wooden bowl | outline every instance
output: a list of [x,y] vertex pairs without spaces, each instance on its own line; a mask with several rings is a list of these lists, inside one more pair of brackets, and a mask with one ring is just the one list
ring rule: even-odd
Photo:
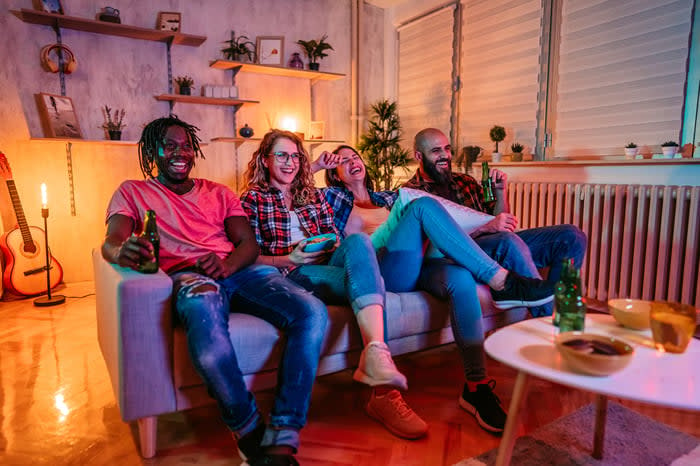
[[582,373],[597,376],[606,376],[621,370],[629,364],[634,354],[634,350],[631,345],[617,338],[581,332],[565,332],[558,335],[555,339],[555,345],[562,357],[573,370]]
[[650,328],[650,313],[653,303],[649,301],[633,299],[610,299],[608,302],[608,308],[615,320],[621,325],[628,328],[638,330],[645,330]]

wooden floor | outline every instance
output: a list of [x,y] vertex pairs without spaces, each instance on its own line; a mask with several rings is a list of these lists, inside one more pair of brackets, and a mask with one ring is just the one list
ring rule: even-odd
[[[33,307],[32,299],[0,303],[0,465],[239,465],[235,444],[213,406],[160,417],[158,429],[158,456],[150,461],[139,457],[135,427],[121,421],[97,342],[92,282],[69,285],[58,293],[68,296],[67,304],[46,308]],[[408,376],[410,389],[406,396],[409,403],[430,425],[428,437],[415,441],[399,440],[363,413],[363,402],[368,394],[363,386],[352,381],[350,372],[346,371],[320,378],[315,386],[308,425],[302,432],[302,444],[298,457],[303,465],[449,465],[496,447],[500,439],[480,429],[473,418],[458,407],[456,401],[462,387],[463,377],[457,353],[453,344],[430,351],[397,358],[398,367]],[[519,435],[525,434],[589,402],[593,398],[588,394],[534,379],[526,402],[527,410]],[[697,414],[625,403],[629,406],[700,438],[700,418]],[[489,372],[497,381],[496,392],[508,403],[515,379],[515,371],[489,360]],[[257,394],[262,410],[268,410],[272,396],[269,391]]]

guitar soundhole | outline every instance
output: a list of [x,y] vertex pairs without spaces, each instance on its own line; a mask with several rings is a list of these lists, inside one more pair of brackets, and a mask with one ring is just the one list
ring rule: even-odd
[[38,247],[35,242],[28,243],[27,241],[27,243],[23,243],[23,245],[22,249],[24,253],[28,255],[32,255],[36,253],[38,249]]

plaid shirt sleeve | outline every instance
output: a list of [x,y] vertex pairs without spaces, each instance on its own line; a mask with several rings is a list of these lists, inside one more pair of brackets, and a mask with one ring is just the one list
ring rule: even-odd
[[333,212],[333,218],[336,228],[344,238],[344,231],[351,211],[353,206],[353,201],[351,196],[347,190],[339,187],[328,187],[321,190],[324,195],[326,200]]
[[295,248],[291,243],[291,224],[289,214],[283,202],[280,192],[265,192],[252,190],[242,194],[241,201],[256,236],[257,241],[263,255],[287,255]]
[[338,234],[338,230],[334,222],[334,212],[332,208],[321,191],[317,189],[314,192],[312,202],[304,206],[295,208],[306,231],[311,236],[320,234],[333,233]]

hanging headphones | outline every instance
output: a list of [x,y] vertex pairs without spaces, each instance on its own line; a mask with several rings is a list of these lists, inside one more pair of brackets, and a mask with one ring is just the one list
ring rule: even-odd
[[58,61],[51,60],[50,53],[53,51],[60,51],[63,55],[63,73],[68,74],[72,73],[77,67],[77,61],[73,52],[68,46],[62,44],[54,43],[43,47],[40,53],[40,57],[42,66],[47,72],[57,73],[60,71]]

